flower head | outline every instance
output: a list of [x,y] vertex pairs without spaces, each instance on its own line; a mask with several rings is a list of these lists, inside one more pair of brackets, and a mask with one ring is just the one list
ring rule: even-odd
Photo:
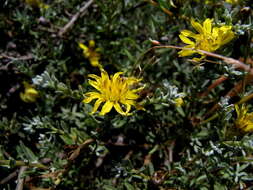
[[92,112],[93,115],[104,101],[105,103],[100,111],[100,115],[104,115],[110,111],[114,107],[116,111],[122,115],[126,116],[131,114],[130,111],[132,106],[138,109],[140,106],[136,101],[139,97],[138,93],[143,89],[143,87],[137,88],[133,87],[142,80],[132,77],[120,77],[124,72],[118,72],[112,76],[109,77],[108,73],[105,70],[101,69],[101,77],[93,74],[90,74],[89,84],[94,87],[97,91],[93,92],[89,92],[85,94],[86,98],[82,101],[85,103],[90,103],[92,100],[97,99],[94,105]]
[[25,3],[35,8],[38,8],[45,9],[49,8],[49,5],[45,4],[42,2],[40,1],[42,0],[25,0]]
[[21,100],[27,103],[31,103],[36,101],[36,100],[39,96],[39,94],[37,90],[31,85],[26,82],[23,82],[25,90],[24,88],[24,92],[21,92],[20,95]]
[[[225,25],[220,27],[213,27],[212,24],[212,20],[208,18],[204,21],[202,25],[192,19],[191,24],[193,27],[198,33],[199,34],[196,34],[188,30],[182,30],[179,36],[182,41],[187,44],[189,44],[184,47],[189,48],[202,50],[210,52],[214,52],[222,46],[230,41],[234,38],[234,32],[232,31],[232,27],[230,26]],[[186,50],[184,49],[179,52],[179,56],[189,56],[193,54],[198,53],[202,55],[200,59],[196,58],[194,59],[198,61],[206,57],[205,56],[205,55],[201,53],[194,50]]]
[[91,40],[89,42],[89,46],[87,46],[81,43],[78,44],[79,46],[83,51],[83,55],[88,59],[89,59],[90,62],[93,67],[97,67],[102,68],[101,64],[99,64],[100,54],[97,52],[99,52],[99,48],[95,48],[95,41]]
[[177,107],[181,107],[184,103],[184,101],[182,97],[177,97],[179,98],[174,99],[175,105]]
[[253,132],[253,113],[248,113],[248,108],[244,105],[243,104],[240,108],[238,105],[235,105],[236,112],[237,114],[237,118],[235,122],[235,126],[239,129],[244,132]]

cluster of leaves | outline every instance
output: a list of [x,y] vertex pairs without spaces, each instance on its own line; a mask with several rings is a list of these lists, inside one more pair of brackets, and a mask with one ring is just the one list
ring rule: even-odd
[[[48,8],[29,4],[30,0],[3,0],[0,6],[0,78],[1,82],[0,99],[0,189],[10,190],[20,185],[27,189],[102,189],[107,190],[164,189],[245,189],[253,185],[252,163],[253,137],[250,133],[242,133],[236,129],[234,124],[237,117],[233,104],[252,93],[252,76],[245,71],[239,71],[226,61],[211,57],[199,63],[178,56],[177,50],[170,48],[153,48],[154,44],[183,46],[178,36],[183,29],[193,30],[190,25],[191,18],[201,22],[208,18],[214,18],[214,23],[232,25],[236,36],[232,41],[215,53],[242,61],[246,64],[252,64],[253,46],[252,30],[253,8],[250,0],[241,0],[234,4],[218,0],[156,0],[131,1],[127,0],[99,1],[92,1],[84,12],[76,14],[87,2],[79,0],[64,0],[44,1]],[[92,105],[82,103],[84,93],[89,91],[88,74],[99,74],[99,69],[92,66],[79,47],[78,43],[88,44],[89,40],[94,40],[100,51],[100,64],[111,74],[122,70],[126,76],[141,77],[145,89],[141,91],[139,100],[146,110],[135,110],[131,116],[121,116],[114,110],[104,116],[91,115]],[[23,81],[33,84],[39,95],[35,102],[27,103],[20,98],[20,93],[25,91]],[[77,15],[77,19],[72,26],[61,34],[65,25]],[[182,98],[184,103],[179,106],[174,101],[178,98]],[[252,99],[248,98],[246,102],[249,106]],[[220,78],[223,82],[217,83]]]

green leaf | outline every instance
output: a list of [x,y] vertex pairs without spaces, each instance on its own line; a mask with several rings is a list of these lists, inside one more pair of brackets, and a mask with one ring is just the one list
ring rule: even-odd
[[132,185],[126,182],[125,181],[124,186],[125,186],[127,190],[135,190],[135,187]]
[[20,143],[20,144],[17,148],[17,150],[23,158],[21,159],[26,159],[31,162],[34,162],[38,160],[37,156],[30,150],[32,149],[30,149],[26,146],[24,144],[21,140]]

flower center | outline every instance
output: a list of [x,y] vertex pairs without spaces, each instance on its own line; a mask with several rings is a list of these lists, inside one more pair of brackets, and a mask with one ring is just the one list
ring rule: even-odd
[[103,93],[103,98],[112,102],[117,102],[125,99],[126,92],[128,91],[128,86],[126,82],[122,78],[118,78],[118,79],[114,81],[112,80],[108,80],[104,81],[103,88],[102,88],[103,90],[102,95]]

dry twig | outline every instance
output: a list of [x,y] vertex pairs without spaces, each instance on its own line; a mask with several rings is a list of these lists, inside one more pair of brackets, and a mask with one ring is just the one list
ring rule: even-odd
[[68,159],[69,161],[73,161],[75,159],[79,156],[81,150],[85,148],[89,145],[94,142],[94,139],[89,139],[87,140],[82,144],[72,153]]
[[33,56],[30,54],[18,57],[12,57],[5,54],[0,54],[0,59],[5,58],[6,59],[10,59],[12,61],[20,61],[18,60],[24,61],[33,59]]
[[200,94],[199,93],[199,97],[203,97],[208,95],[210,91],[222,83],[229,78],[223,75],[221,76],[212,83],[207,89],[207,90]]
[[63,36],[72,26],[73,28],[73,26],[79,17],[83,16],[84,13],[87,8],[92,4],[94,0],[89,0],[85,5],[80,8],[80,9],[71,19],[63,28],[61,28],[58,34],[59,36]]

